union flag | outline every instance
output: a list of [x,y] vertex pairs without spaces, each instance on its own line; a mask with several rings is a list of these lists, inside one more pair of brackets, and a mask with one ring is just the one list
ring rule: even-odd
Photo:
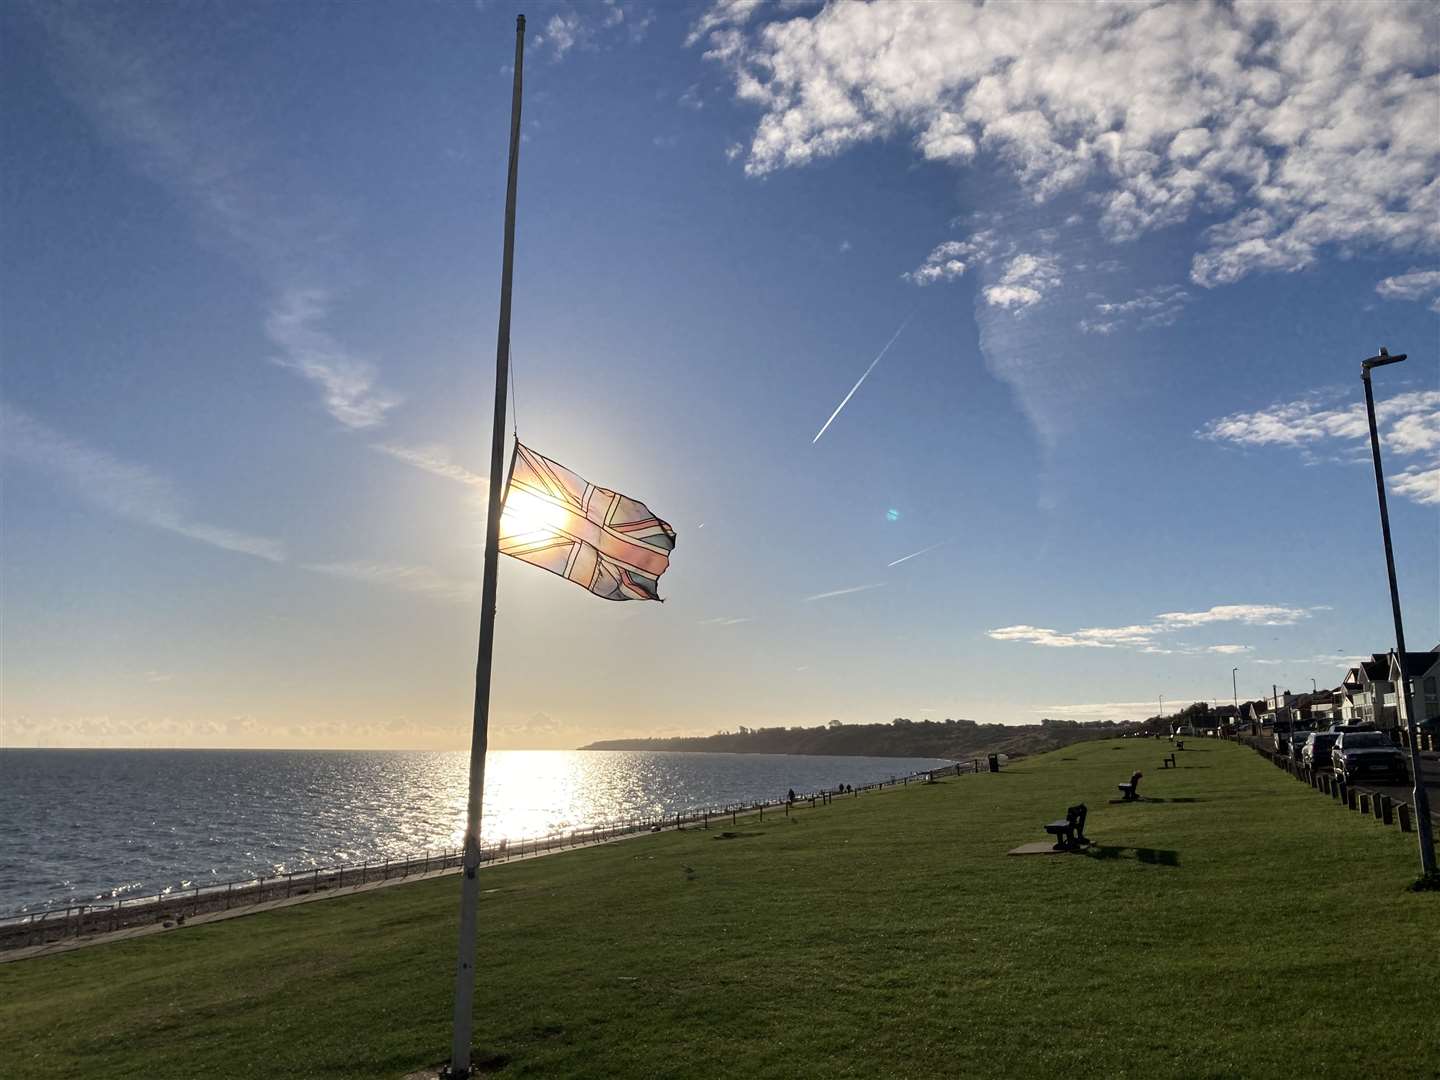
[[657,581],[666,569],[677,536],[669,524],[652,514],[644,504],[611,490],[593,485],[566,468],[517,442],[500,523],[499,551],[563,577],[604,598],[612,600],[660,600]]

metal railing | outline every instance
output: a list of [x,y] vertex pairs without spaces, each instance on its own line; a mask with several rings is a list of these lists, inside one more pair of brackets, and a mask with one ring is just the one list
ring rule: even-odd
[[[166,890],[148,895],[76,903],[0,918],[0,951],[158,923],[183,924],[187,918],[286,899],[457,870],[463,863],[463,849],[455,848],[352,863]],[[492,864],[612,841],[623,837],[697,825],[707,829],[712,821],[738,824],[741,815],[763,818],[766,810],[782,809],[787,817],[793,805],[823,806],[838,798],[852,798],[885,788],[985,771],[985,761],[977,759],[856,786],[796,794],[794,801],[785,798],[687,810],[661,816],[613,821],[512,842],[507,840],[481,848],[481,864]]]

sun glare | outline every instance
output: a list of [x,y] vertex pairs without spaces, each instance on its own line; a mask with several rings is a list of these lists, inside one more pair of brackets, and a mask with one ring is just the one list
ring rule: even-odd
[[512,488],[507,495],[501,521],[501,536],[525,536],[555,532],[565,515],[563,510],[525,490]]

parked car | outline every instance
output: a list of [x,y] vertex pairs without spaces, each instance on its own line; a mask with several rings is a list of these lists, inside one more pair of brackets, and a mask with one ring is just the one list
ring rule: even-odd
[[1303,731],[1292,731],[1288,729],[1276,729],[1272,732],[1272,740],[1276,754],[1289,755],[1292,740],[1297,739],[1302,741],[1308,733]]
[[1193,725],[1187,723],[1176,726],[1172,732],[1172,738],[1196,737],[1197,731]]
[[1340,723],[1338,724],[1331,724],[1326,730],[1331,733],[1339,733],[1355,731],[1362,732],[1375,731],[1376,729],[1374,725],[1370,723]]
[[1307,737],[1301,749],[1301,763],[1311,768],[1327,769],[1332,766],[1332,749],[1339,734],[1327,732],[1312,732]]
[[1307,732],[1296,731],[1291,734],[1287,751],[1289,758],[1296,764],[1302,764],[1302,752],[1311,733]]
[[1332,761],[1335,772],[1348,783],[1361,779],[1394,779],[1404,782],[1410,780],[1404,754],[1382,733],[1375,731],[1346,731],[1338,734],[1332,750]]

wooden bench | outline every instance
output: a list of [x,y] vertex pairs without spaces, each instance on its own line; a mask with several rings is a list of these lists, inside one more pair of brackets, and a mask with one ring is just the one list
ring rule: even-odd
[[1143,774],[1137,770],[1131,777],[1129,783],[1118,784],[1117,787],[1120,791],[1122,795],[1122,801],[1138,801],[1138,785]]
[[1044,826],[1046,832],[1057,837],[1053,850],[1060,851],[1076,850],[1081,846],[1091,843],[1083,834],[1084,823],[1088,812],[1084,803],[1068,807],[1065,819],[1053,821]]
[[1173,752],[1162,759],[1162,768],[1173,768],[1177,767],[1175,756]]

